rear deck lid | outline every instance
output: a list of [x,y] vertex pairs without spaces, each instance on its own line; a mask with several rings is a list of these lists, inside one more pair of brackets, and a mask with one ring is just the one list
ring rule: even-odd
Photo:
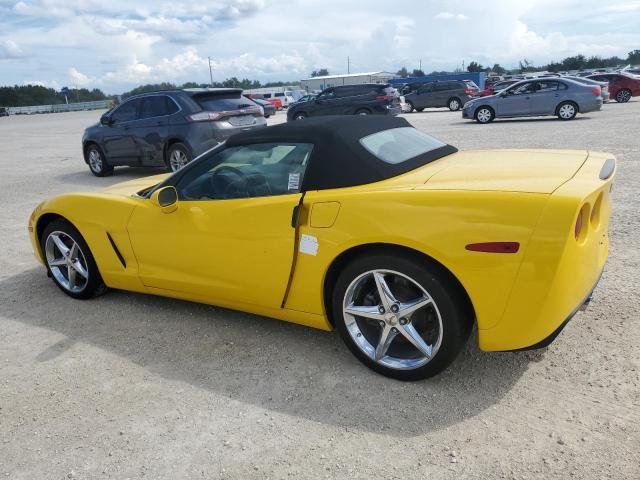
[[574,176],[587,159],[589,152],[580,150],[488,150],[486,151],[469,151],[459,152],[434,162],[433,167],[441,167],[418,189],[474,190],[479,191],[506,191],[550,194]]

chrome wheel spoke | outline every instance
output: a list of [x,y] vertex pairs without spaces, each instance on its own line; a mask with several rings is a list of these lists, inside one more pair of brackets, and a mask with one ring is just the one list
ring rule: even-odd
[[383,274],[379,272],[374,272],[373,275],[382,306],[383,306],[386,312],[391,310],[391,306],[397,302],[386,281]]
[[72,290],[76,287],[76,271],[71,265],[67,265],[67,275],[68,287],[71,291]]
[[59,236],[60,235],[51,234],[51,238],[55,245],[63,256],[68,256],[69,254],[70,249],[67,247]]
[[70,265],[74,270],[76,272],[84,278],[87,279],[88,277],[88,272],[82,265],[79,260],[75,260],[77,261],[71,263]]
[[59,259],[55,259],[49,262],[49,265],[52,267],[58,267],[62,266],[67,265],[67,260],[64,258],[57,258]]
[[421,336],[411,323],[399,327],[402,335],[416,348],[424,355],[428,358],[431,358],[432,354],[432,346],[428,345]]
[[388,350],[390,345],[396,336],[398,331],[394,328],[393,330],[390,326],[386,325],[382,329],[378,343],[376,347],[374,355],[374,359],[377,361],[381,360],[386,354]]
[[379,311],[379,306],[361,306],[352,304],[344,309],[344,312],[350,315],[379,321],[384,320],[383,316]]
[[432,299],[427,296],[416,300],[412,302],[405,302],[399,304],[399,310],[398,317],[404,317],[409,319],[413,313],[422,308],[432,303]]

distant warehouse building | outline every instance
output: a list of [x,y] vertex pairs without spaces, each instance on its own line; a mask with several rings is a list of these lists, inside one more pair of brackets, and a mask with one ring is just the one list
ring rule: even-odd
[[388,83],[390,79],[399,78],[395,74],[387,72],[367,72],[363,73],[356,73],[337,75],[332,75],[313,77],[301,80],[301,85],[306,91],[310,92],[336,86],[349,85],[353,85],[365,83]]

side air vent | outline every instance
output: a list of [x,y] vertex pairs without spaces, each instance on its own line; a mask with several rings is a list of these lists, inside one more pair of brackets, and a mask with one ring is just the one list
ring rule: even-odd
[[112,247],[115,253],[123,267],[126,269],[126,262],[120,251],[118,249],[113,239],[109,233],[107,231],[107,236]]

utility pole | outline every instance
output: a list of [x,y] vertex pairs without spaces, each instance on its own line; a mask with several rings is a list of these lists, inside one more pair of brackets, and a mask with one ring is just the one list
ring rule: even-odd
[[349,75],[350,71],[350,58],[348,55],[347,60],[347,72]]
[[420,57],[419,64],[419,70],[422,71],[422,60]]
[[211,58],[209,55],[208,60],[209,65],[210,79],[210,84],[212,88],[213,86],[213,80],[212,71]]

